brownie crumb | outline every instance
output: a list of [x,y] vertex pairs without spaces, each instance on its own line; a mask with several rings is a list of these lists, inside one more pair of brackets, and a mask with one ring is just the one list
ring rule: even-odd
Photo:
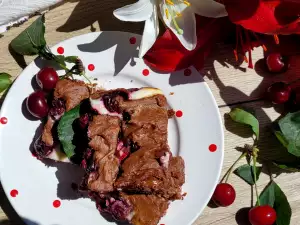
[[170,92],[169,95],[174,95],[174,92]]
[[173,109],[169,109],[168,112],[168,118],[173,118],[175,114],[175,111]]

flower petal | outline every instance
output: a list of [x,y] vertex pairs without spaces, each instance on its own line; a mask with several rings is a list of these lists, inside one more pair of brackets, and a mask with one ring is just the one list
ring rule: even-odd
[[159,33],[159,24],[156,5],[153,5],[153,12],[150,18],[146,20],[142,39],[139,52],[139,57],[142,58],[153,45],[155,42]]
[[213,0],[189,0],[189,1],[191,4],[191,6],[196,14],[207,17],[216,18],[227,16],[228,14],[224,5]]
[[133,4],[125,6],[121,8],[114,10],[113,15],[120,20],[125,21],[139,22],[147,20],[152,14],[153,10],[153,5],[152,1],[148,0],[139,0],[139,1]]
[[167,16],[164,12],[165,12],[167,6],[163,4],[160,4],[163,19],[165,23],[173,32],[179,40],[184,47],[188,50],[193,50],[196,46],[196,42],[197,38],[196,33],[196,25],[195,16],[193,11],[191,7],[188,7],[184,4],[176,4],[176,6],[175,10],[179,12],[181,15],[180,17],[176,17],[175,20],[181,30],[182,28],[183,34],[180,34],[176,28],[174,21],[171,18],[171,14],[168,19]]

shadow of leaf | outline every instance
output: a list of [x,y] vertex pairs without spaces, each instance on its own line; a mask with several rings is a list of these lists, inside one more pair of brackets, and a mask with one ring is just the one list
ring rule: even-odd
[[[131,65],[133,60],[138,57],[137,45],[131,45],[129,41],[130,35],[129,33],[109,32],[102,32],[93,42],[85,44],[81,44],[77,46],[80,51],[87,52],[100,52],[105,51],[115,46],[116,46],[116,50],[115,52],[114,59],[115,69],[114,76],[118,75],[121,70],[126,66],[129,61],[131,61]],[[120,34],[124,36],[124,38],[120,38]]]
[[[102,1],[96,0],[79,0],[73,11],[68,19],[65,24],[59,27],[56,31],[63,32],[70,32],[82,29],[90,26],[94,23],[98,21],[101,30],[110,31],[108,30],[128,31],[126,32],[142,33],[143,23],[133,23],[123,22],[114,17],[113,12],[116,9],[135,2],[134,0],[100,0]],[[126,26],[123,25],[126,24]]]
[[169,79],[169,83],[171,86],[175,86],[184,84],[188,84],[195,83],[204,82],[203,76],[197,72],[195,68],[191,67],[193,68],[190,68],[191,72],[191,75],[187,76],[184,75],[184,71],[178,71],[172,72]]
[[251,223],[250,223],[248,218],[248,214],[251,208],[249,207],[245,207],[247,208],[243,208],[239,210],[238,211],[236,214],[235,219],[238,225],[251,225]]

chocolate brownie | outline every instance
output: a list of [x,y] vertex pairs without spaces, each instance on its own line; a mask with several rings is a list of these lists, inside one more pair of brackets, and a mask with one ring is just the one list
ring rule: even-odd
[[122,193],[121,196],[123,198],[127,201],[133,206],[133,211],[131,214],[130,218],[128,218],[131,224],[138,225],[157,225],[161,217],[165,215],[169,205],[169,201],[167,199],[154,195],[150,195],[134,194],[130,195]]
[[115,183],[115,187],[119,190],[131,193],[136,193],[155,194],[171,200],[176,199],[181,199],[181,187],[185,181],[184,176],[184,160],[180,157],[172,157],[167,146],[156,146],[150,147],[143,147],[130,155],[121,166],[123,173],[117,180]]
[[94,150],[93,159],[95,170],[88,175],[88,179],[87,184],[89,190],[99,192],[109,192],[114,190],[113,185],[117,177],[119,170],[119,159],[114,155],[117,147],[118,137],[120,130],[120,119],[117,117],[113,117],[100,115],[96,115],[90,123],[88,129],[88,135],[90,139],[89,146]]
[[[109,213],[117,220],[126,220],[135,225],[156,225],[168,209],[169,203],[173,200],[182,199],[181,188],[185,181],[184,168],[184,160],[180,157],[173,157],[168,145],[168,119],[174,115],[174,111],[167,109],[167,100],[159,89],[151,88],[131,89],[99,90],[92,93],[86,84],[80,81],[65,79],[57,83],[54,93],[54,98],[47,122],[42,133],[40,146],[49,155],[49,146],[54,146],[53,129],[56,121],[60,119],[63,113],[70,110],[78,105],[85,99],[90,98],[90,102],[83,115],[80,109],[81,118],[79,118],[81,141],[86,145],[83,151],[79,156],[81,167],[87,171],[80,190],[87,190],[96,202],[98,210],[102,213]],[[86,107],[81,104],[81,109]]]
[[70,110],[79,104],[85,99],[89,98],[90,94],[89,89],[85,83],[81,81],[66,79],[62,79],[57,82],[55,89],[54,94],[55,99],[64,99],[66,106],[66,111]]

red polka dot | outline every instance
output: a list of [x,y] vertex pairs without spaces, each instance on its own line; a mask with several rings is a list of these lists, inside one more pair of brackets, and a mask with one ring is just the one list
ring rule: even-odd
[[132,37],[129,39],[130,43],[131,44],[135,44],[136,42],[136,38],[134,37]]
[[177,118],[178,116],[179,118],[183,116],[183,112],[181,110],[178,110],[178,112],[177,110],[175,114]]
[[58,47],[57,50],[58,53],[60,54],[64,54],[64,48],[62,47]]
[[61,206],[61,202],[59,200],[55,200],[54,202],[53,200],[53,205],[55,208],[59,208]]
[[3,117],[0,119],[0,123],[3,124],[7,124],[8,120],[6,117]]
[[217,146],[215,144],[211,144],[209,147],[209,151],[214,152],[217,150]]
[[94,64],[89,64],[88,66],[88,70],[93,71],[94,71],[95,67]]
[[144,69],[142,72],[142,73],[144,76],[148,76],[150,72],[149,71],[148,69]]
[[190,76],[192,73],[191,69],[188,68],[184,70],[184,75],[186,76]]
[[12,189],[14,190],[11,190],[10,194],[12,197],[16,197],[18,195],[18,191],[16,189]]

